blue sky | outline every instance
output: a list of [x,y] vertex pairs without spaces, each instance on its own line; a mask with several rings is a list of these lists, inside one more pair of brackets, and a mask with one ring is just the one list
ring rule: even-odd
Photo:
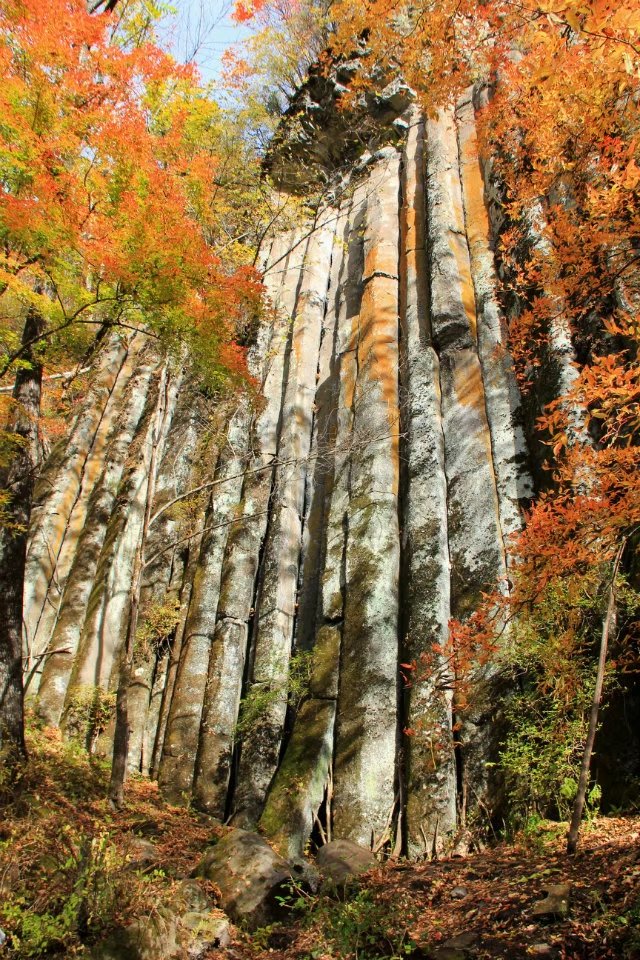
[[231,20],[230,13],[233,6],[233,0],[172,0],[177,13],[174,22],[167,29],[170,34],[168,38],[173,53],[178,60],[194,59],[198,66],[205,81],[214,81],[219,78],[221,70],[221,58],[226,49],[236,44],[249,34],[249,30],[236,24]]

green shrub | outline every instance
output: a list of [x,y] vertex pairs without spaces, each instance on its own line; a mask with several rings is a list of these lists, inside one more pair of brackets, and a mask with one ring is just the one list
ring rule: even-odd
[[67,734],[76,739],[84,742],[91,753],[99,737],[108,726],[115,712],[116,694],[105,690],[98,686],[84,685],[78,685],[70,691],[65,712],[65,719]]
[[235,739],[242,739],[259,730],[270,707],[276,703],[289,703],[296,711],[308,694],[313,664],[313,653],[309,651],[300,651],[290,658],[288,677],[282,681],[268,686],[253,684],[241,703],[239,717],[235,729]]

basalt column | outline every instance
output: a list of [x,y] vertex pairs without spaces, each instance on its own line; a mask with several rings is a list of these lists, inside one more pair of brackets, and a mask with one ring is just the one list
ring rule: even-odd
[[[477,313],[464,215],[456,126],[453,111],[448,111],[435,120],[427,120],[427,161],[428,235],[430,266],[431,320],[434,345],[439,357],[448,506],[447,515],[449,552],[451,564],[451,615],[464,620],[481,601],[481,592],[506,575],[506,561],[483,379],[478,349]],[[470,808],[476,808],[478,798],[482,799],[486,784],[492,737],[492,713],[494,706],[489,693],[479,699],[472,715],[465,715],[458,751],[460,784],[459,811],[463,823]]]
[[359,315],[354,316],[351,335],[355,362],[355,382],[353,386],[353,421],[345,570],[346,593],[340,665],[333,808],[335,834],[368,845],[381,840],[391,822],[396,793],[399,531],[398,523],[399,435],[398,408],[398,345],[399,153],[393,148],[386,148],[368,177],[364,234],[363,289]]
[[[349,270],[350,254],[358,247],[360,223],[358,200],[352,203],[347,200],[337,222],[327,303],[323,324],[319,357],[311,454],[307,476],[295,646],[297,652],[304,655],[312,651],[309,695],[298,711],[286,750],[271,787],[259,828],[285,856],[298,857],[302,855],[322,803],[332,767],[338,672],[341,611],[332,610],[330,625],[324,621],[322,576],[328,549],[329,529],[340,539],[338,549],[333,545],[338,578],[342,572],[344,492],[339,493],[339,464],[348,464],[348,441],[343,422],[345,406],[339,402],[341,357],[340,330],[352,329],[347,309],[349,277],[360,273]],[[336,522],[334,504],[341,499],[340,513]]]
[[199,805],[215,815],[223,817],[230,801],[229,792],[234,754],[236,726],[255,614],[257,582],[261,551],[273,498],[274,460],[276,456],[284,385],[291,346],[292,315],[296,306],[308,236],[301,230],[277,238],[270,251],[265,278],[272,303],[271,323],[262,331],[252,357],[253,373],[262,384],[263,405],[250,428],[250,455],[243,481],[237,521],[230,529],[222,568],[220,594],[209,663],[207,685],[195,771],[194,796]]
[[186,802],[190,798],[213,636],[215,627],[224,551],[229,529],[240,499],[243,471],[246,460],[246,414],[241,406],[232,416],[221,438],[214,483],[205,517],[199,559],[194,578],[165,743],[165,752],[160,778],[164,793],[176,802],[182,799]]
[[533,486],[529,470],[528,455],[522,424],[520,397],[510,356],[507,351],[507,333],[506,322],[498,302],[498,283],[493,255],[489,222],[485,201],[476,130],[473,91],[469,90],[457,105],[456,111],[460,172],[463,196],[464,213],[476,306],[478,349],[482,371],[486,410],[490,431],[501,527],[505,547],[506,559],[509,564],[509,540],[522,529],[522,509],[533,497]]
[[402,247],[403,411],[406,489],[404,500],[403,569],[406,575],[402,658],[416,669],[407,673],[406,726],[412,733],[404,738],[406,793],[406,831],[410,854],[430,854],[444,844],[456,826],[456,775],[453,750],[451,678],[444,654],[450,615],[450,574],[444,440],[441,407],[439,359],[432,342],[426,238],[425,153],[425,123],[417,110],[412,116],[403,161]]
[[[201,462],[213,458],[220,447],[231,448],[244,441],[234,433],[236,418],[232,416],[229,424],[210,422],[200,405],[184,391],[180,397],[167,447],[159,467],[155,498],[144,556],[139,624],[142,628],[142,634],[136,648],[128,708],[131,731],[129,743],[129,764],[132,769],[149,770],[163,687],[167,679],[169,650],[176,644],[172,643],[171,610],[179,607],[189,556],[194,553],[199,559],[202,549],[202,539],[209,516],[205,514],[200,522],[191,522],[188,533],[180,524],[180,509],[189,498],[190,491],[202,481]],[[186,624],[178,614],[176,630],[183,638]],[[162,622],[159,615],[167,618],[168,634],[164,636],[158,632]],[[211,438],[203,442],[201,433],[204,423],[210,427]],[[159,624],[156,630],[148,630],[155,620]],[[194,590],[189,589],[189,601]],[[185,602],[185,615],[189,605]]]
[[280,746],[287,707],[287,680],[292,649],[302,538],[305,490],[312,436],[314,400],[322,326],[325,312],[336,219],[335,211],[328,211],[311,236],[306,252],[295,310],[279,441],[272,513],[269,523],[260,588],[251,674],[251,692],[269,691],[259,724],[248,733],[242,745],[235,802],[238,821],[246,823],[256,822],[261,813],[269,786],[278,766]]
[[60,611],[53,630],[42,672],[38,698],[38,715],[47,722],[56,725],[60,722],[68,685],[80,639],[81,633],[109,523],[116,506],[116,501],[129,451],[144,412],[152,379],[154,363],[142,362],[136,375],[129,383],[121,419],[107,447],[101,472],[88,503],[87,520],[80,534],[72,565],[60,599]]
[[[252,463],[237,448],[242,433],[248,443],[249,422],[240,410],[231,425],[235,443],[225,444],[211,498],[200,554],[171,705],[159,773],[159,780],[164,794],[176,801],[189,799],[195,780],[204,806],[220,813],[220,803],[216,796],[220,785],[226,796],[226,782],[221,769],[213,779],[208,761],[204,760],[203,753],[215,749],[215,735],[210,729],[212,706],[216,706],[216,691],[211,689],[212,683],[238,684],[242,679],[245,649],[238,653],[232,637],[233,664],[229,663],[229,644],[221,641],[219,626],[219,601],[225,598],[226,545],[229,540],[232,550],[235,541],[228,538],[236,524],[228,522],[234,518],[250,537],[252,562],[257,561],[259,546],[250,534],[260,531],[261,518],[265,523],[268,501],[255,504],[250,517],[245,514],[246,500],[242,489],[245,471]],[[292,250],[279,300],[284,312],[289,314],[295,301],[304,247],[300,243]],[[271,418],[279,416],[282,386],[277,381],[274,385],[275,411],[271,407]],[[238,582],[238,595],[244,607],[244,582]],[[201,724],[204,718],[207,740],[206,748],[201,737]],[[250,581],[249,608],[252,602],[253,576]],[[234,720],[227,730],[227,736],[232,737]],[[234,712],[239,698],[239,694],[232,698]],[[195,771],[200,743],[199,771]],[[268,402],[262,417],[269,417]],[[227,663],[219,661],[226,653]],[[206,714],[203,718],[206,696]]]
[[[155,441],[160,460],[176,406],[181,376],[170,377],[166,389],[167,373],[162,364],[156,367],[153,389],[149,391],[144,416],[130,449],[127,465],[120,488],[117,504],[112,514],[97,565],[94,583],[67,692],[62,722],[63,728],[75,726],[75,700],[79,691],[115,689],[119,667],[119,660],[130,615],[129,597],[135,553],[141,537],[150,465]],[[158,404],[165,410],[158,436],[153,437]],[[112,748],[108,735],[102,741],[101,750],[106,753]]]
[[[61,595],[94,484],[102,471],[105,447],[114,428],[118,427],[119,403],[143,345],[143,338],[135,336],[129,344],[124,337],[114,336],[101,354],[99,364],[85,398],[73,421],[68,437],[55,448],[44,467],[35,491],[25,572],[24,611],[25,654],[36,667],[43,661],[33,662],[47,651],[58,611]],[[39,677],[37,673],[31,690],[36,688]]]

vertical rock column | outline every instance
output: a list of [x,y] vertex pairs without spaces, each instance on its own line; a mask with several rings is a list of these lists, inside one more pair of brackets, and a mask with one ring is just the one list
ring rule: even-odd
[[190,802],[205,694],[218,606],[224,551],[231,523],[240,500],[243,471],[246,465],[247,431],[248,427],[246,412],[242,403],[240,408],[232,415],[219,444],[220,449],[213,487],[205,519],[199,556],[184,634],[179,664],[165,739],[163,760],[159,780],[164,795],[174,803]]
[[109,523],[114,511],[127,456],[143,415],[152,378],[154,364],[147,362],[142,364],[134,377],[129,381],[127,395],[119,422],[107,447],[101,473],[89,500],[85,524],[77,540],[74,559],[61,596],[59,613],[48,649],[38,693],[38,715],[51,725],[59,725],[69,681],[87,611],[88,605]]
[[458,103],[456,113],[464,211],[477,313],[478,345],[492,448],[500,513],[500,520],[507,560],[509,560],[509,538],[518,533],[522,526],[521,508],[534,494],[528,463],[528,454],[521,421],[520,397],[511,361],[506,348],[507,336],[506,323],[499,306],[497,296],[498,285],[493,254],[490,244],[490,230],[484,195],[484,187],[479,158],[472,89]]
[[[140,605],[139,626],[143,626],[146,620],[158,606],[167,607],[172,601],[179,605],[184,583],[186,562],[192,547],[197,550],[205,516],[201,517],[186,539],[184,526],[169,506],[174,498],[183,496],[203,482],[200,462],[207,459],[216,440],[202,441],[202,426],[207,424],[213,438],[217,435],[215,414],[211,415],[208,405],[194,397],[185,389],[180,392],[178,405],[158,474],[155,498],[144,555],[143,582]],[[166,681],[170,643],[168,638],[153,637],[144,648],[136,651],[128,700],[128,712],[130,728],[128,763],[131,769],[149,773],[152,747],[156,736],[162,690]],[[178,501],[178,508],[185,502]]]
[[[233,669],[229,663],[221,664],[217,629],[220,597],[224,590],[226,555],[236,529],[254,525],[255,518],[246,518],[246,500],[241,499],[246,471],[253,461],[250,449],[252,418],[251,404],[248,397],[241,397],[234,411],[227,410],[226,422],[217,443],[218,453],[210,500],[202,528],[197,563],[188,565],[187,576],[193,582],[184,584],[183,591],[188,607],[186,621],[178,626],[172,661],[167,664],[166,687],[159,713],[154,755],[158,758],[154,763],[164,796],[175,802],[186,802],[193,796],[200,807],[210,809],[212,800],[209,791],[221,771],[208,769],[207,756],[215,738],[209,726],[216,711],[215,688]],[[263,324],[248,358],[251,372],[256,376],[268,342]],[[286,254],[287,248],[281,237],[268,246],[274,258]],[[224,798],[221,807],[214,804],[213,812],[223,816]],[[273,295],[273,286],[266,286]],[[226,782],[221,795],[226,794]]]
[[[356,348],[353,338],[353,329],[359,315],[363,289],[364,251],[363,235],[369,183],[365,180],[354,189],[344,233],[338,232],[333,263],[341,261],[337,289],[330,295],[324,330],[329,330],[333,315],[335,324],[329,377],[323,380],[321,366],[316,403],[320,407],[316,424],[318,429],[326,423],[330,473],[326,476],[322,548],[323,566],[316,613],[302,583],[303,620],[299,624],[299,643],[304,650],[313,644],[313,662],[308,705],[304,704],[297,719],[281,768],[274,781],[260,825],[273,842],[291,855],[297,855],[310,835],[315,817],[332,774],[342,632],[344,616],[347,527],[354,421],[353,402],[357,371]],[[331,836],[332,812],[328,802],[326,812],[327,831]],[[297,787],[300,768],[303,782]]]
[[295,647],[304,650],[309,650],[314,646],[317,622],[322,598],[322,580],[326,547],[326,526],[332,491],[339,399],[339,377],[338,372],[340,352],[337,348],[338,320],[343,303],[348,269],[348,253],[353,231],[350,214],[351,204],[348,200],[336,218],[336,235],[333,250],[326,308],[322,328],[314,405],[315,409],[309,467],[306,475],[304,521],[297,605]]
[[261,547],[267,526],[267,515],[271,504],[272,483],[283,394],[283,381],[290,351],[291,319],[296,304],[306,243],[300,230],[277,239],[272,248],[265,279],[273,304],[273,314],[270,318],[271,337],[259,334],[259,350],[253,362],[253,375],[261,379],[264,404],[251,428],[251,455],[243,483],[238,521],[230,530],[223,563],[217,615],[208,670],[208,683],[195,770],[194,797],[200,807],[219,817],[225,816],[232,771],[235,729],[245,673],[246,659],[256,603],[256,589]]
[[273,507],[265,549],[252,668],[252,692],[269,692],[258,727],[247,734],[241,750],[236,801],[240,822],[255,823],[260,815],[270,783],[277,768],[287,706],[287,681],[293,640],[302,534],[306,478],[309,464],[320,341],[326,306],[336,220],[335,211],[327,211],[309,239],[295,313],[286,389],[283,402]]
[[357,371],[353,402],[354,411],[346,557],[346,591],[339,688],[333,812],[336,836],[349,838],[366,845],[381,840],[391,820],[395,801],[397,712],[399,535],[398,518],[399,431],[398,386],[398,336],[399,156],[395,148],[385,148],[369,175],[364,243],[364,286],[359,315],[355,316],[352,330]]
[[[182,651],[182,647],[189,610],[201,549],[203,533],[207,511],[203,509],[196,517],[188,539],[183,564],[184,573],[179,594],[180,613],[175,632],[168,654],[158,666],[152,697],[160,701],[157,706],[158,716],[150,767],[150,777],[158,779],[164,744]],[[207,418],[197,405],[192,410],[193,426],[198,432],[200,441],[197,445],[192,484],[197,487],[202,481],[201,464],[216,464],[219,450],[219,437],[225,426],[228,412],[223,404],[216,404]],[[202,424],[208,421],[208,436],[202,436]],[[162,690],[158,693],[159,684]]]
[[[154,425],[160,389],[165,380],[161,370],[156,369],[154,388],[148,392],[145,413],[130,449],[127,467],[119,492],[116,509],[112,513],[96,569],[96,573],[65,702],[63,726],[66,730],[73,721],[74,698],[78,688],[96,687],[115,689],[118,675],[118,658],[122,649],[130,613],[129,600],[135,552],[141,536],[149,469],[154,439]],[[161,433],[157,440],[161,458],[175,408],[180,378],[174,378],[168,389]],[[107,734],[102,740],[102,748],[105,753],[111,748]]]
[[[119,414],[119,399],[132,372],[136,356],[142,345],[142,338],[135,336],[130,344],[114,335],[101,354],[97,371],[81,407],[76,416],[67,441],[56,448],[46,464],[35,491],[25,572],[24,611],[25,653],[29,656],[37,656],[47,649],[57,614],[63,583],[62,569],[57,565],[64,549],[67,558],[77,543],[78,525],[73,515],[88,497],[101,470],[100,459],[115,416]],[[71,535],[72,524],[75,536]]]
[[261,831],[284,856],[294,858],[301,856],[313,829],[315,817],[322,803],[332,759],[336,707],[339,647],[334,641],[336,628],[316,632],[319,609],[322,605],[321,579],[326,548],[327,519],[332,500],[333,470],[336,456],[339,381],[337,371],[336,337],[339,313],[344,304],[343,297],[351,226],[348,206],[338,216],[326,311],[323,324],[318,369],[311,457],[307,476],[304,523],[296,631],[296,650],[303,651],[313,650],[309,697],[302,705],[295,719],[290,740],[269,792],[259,826]]
[[334,437],[331,468],[331,482],[328,491],[323,535],[324,541],[323,569],[318,600],[317,631],[315,638],[315,659],[319,667],[325,663],[324,682],[315,687],[315,696],[325,696],[337,699],[342,630],[344,625],[345,579],[348,511],[351,476],[351,454],[354,438],[354,394],[357,375],[357,346],[352,335],[359,316],[363,292],[364,252],[364,227],[367,205],[368,181],[364,181],[354,189],[345,238],[346,246],[339,285],[336,295],[336,323],[331,398],[327,401],[335,406],[335,427],[330,435]]
[[414,110],[404,153],[402,227],[402,381],[404,394],[402,420],[405,432],[405,492],[403,508],[403,659],[417,662],[406,693],[405,724],[414,732],[403,741],[408,853],[412,856],[438,849],[456,827],[456,775],[453,751],[452,710],[449,669],[434,645],[445,648],[450,614],[450,576],[447,530],[447,492],[439,378],[439,361],[431,341],[425,219],[426,207],[424,171],[424,120]]
[[[439,357],[448,500],[448,535],[451,566],[451,610],[453,616],[463,619],[472,613],[481,598],[481,592],[494,585],[498,577],[505,575],[505,558],[492,454],[491,437],[487,421],[482,374],[478,353],[476,304],[465,227],[459,168],[458,146],[453,111],[447,111],[436,120],[427,120],[428,238],[433,342]],[[486,761],[489,757],[491,704],[486,703],[469,718],[462,735],[462,792],[460,811],[463,823],[473,796],[481,796],[486,784]]]

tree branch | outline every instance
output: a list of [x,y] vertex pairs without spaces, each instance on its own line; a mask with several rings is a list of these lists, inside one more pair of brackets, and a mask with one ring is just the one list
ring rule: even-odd
[[616,555],[609,585],[607,611],[603,622],[599,658],[595,685],[589,719],[588,731],[585,744],[579,782],[573,809],[571,821],[567,837],[567,854],[572,856],[576,852],[579,832],[589,780],[591,761],[598,721],[599,710],[602,696],[610,632],[615,618],[615,584],[622,556],[627,543],[626,536],[622,541]]

